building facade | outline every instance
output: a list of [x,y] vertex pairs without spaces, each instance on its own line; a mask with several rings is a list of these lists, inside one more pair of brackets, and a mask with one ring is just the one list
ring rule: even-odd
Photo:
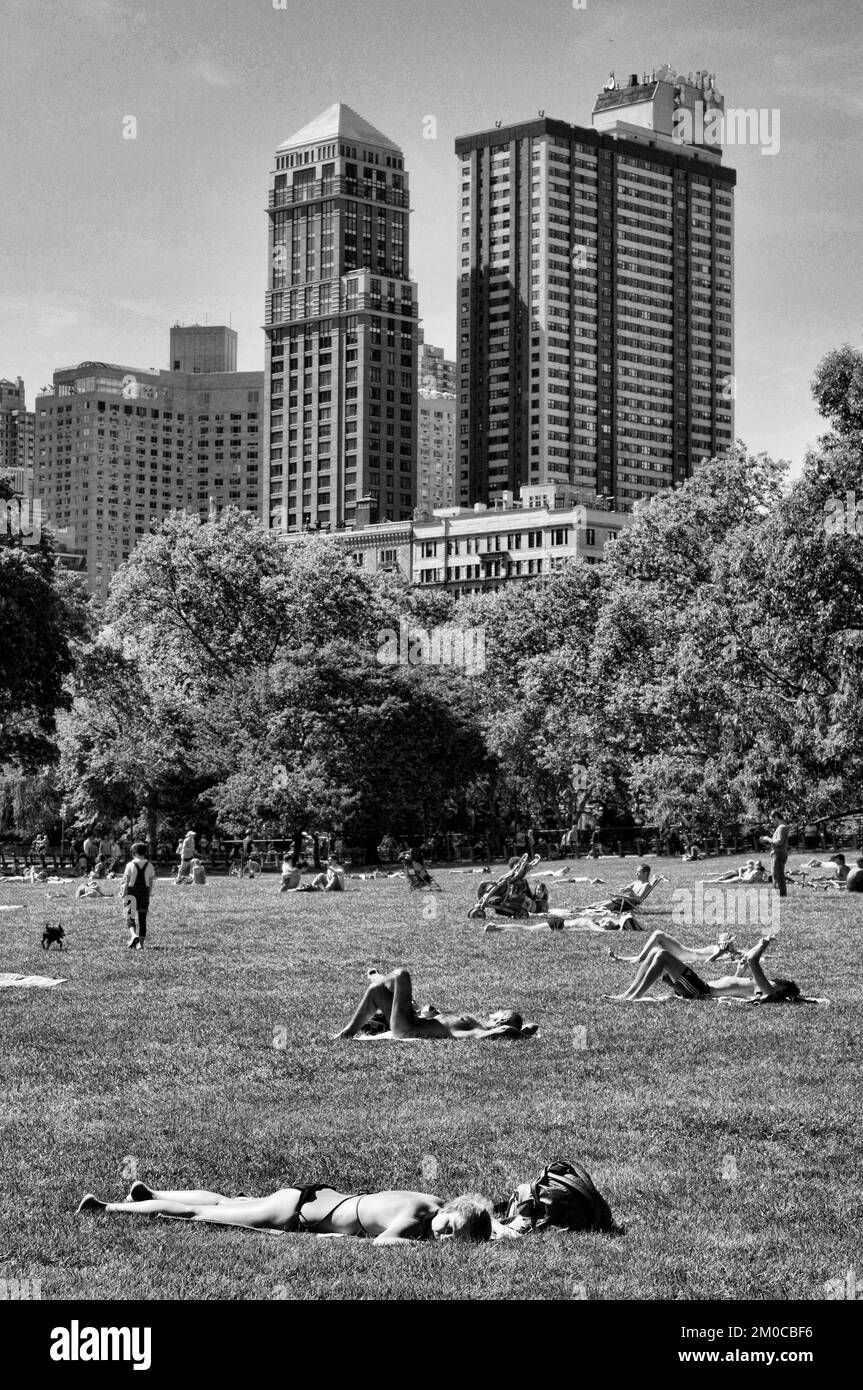
[[23,496],[32,497],[33,485],[34,442],[34,414],[26,410],[24,379],[18,377],[15,382],[0,378],[0,474],[9,478],[15,491]]
[[[351,551],[356,564],[368,574],[392,570],[417,587],[442,589],[456,597],[517,582],[547,578],[578,557],[591,564],[601,563],[607,546],[633,521],[632,515],[580,503],[580,490],[568,485],[547,485],[524,488],[518,501],[507,492],[492,506],[442,508],[409,522],[358,524],[353,530],[337,533],[335,540]],[[297,537],[285,536],[289,543]]]
[[94,361],[54,372],[52,391],[36,398],[36,491],[42,502],[43,522],[56,531],[62,549],[85,573],[90,592],[106,595],[111,578],[143,536],[175,508],[207,518],[229,505],[259,514],[264,380],[261,372],[186,373],[124,367]]
[[456,446],[456,421],[457,401],[454,393],[421,387],[418,394],[418,464],[417,513],[426,513],[436,508],[455,506],[458,499],[456,476],[457,465]]
[[456,394],[457,386],[457,365],[455,361],[445,357],[444,349],[425,343],[421,328],[420,331],[418,379],[418,389]]
[[170,330],[170,370],[194,373],[235,372],[237,367],[237,332],[223,325],[186,325],[174,324]]
[[338,103],[277,148],[269,196],[269,276],[266,309],[266,513],[270,527],[292,532],[310,526],[337,529],[354,521],[358,499],[373,496],[381,515],[396,520],[409,518],[416,503],[417,429],[416,383],[418,314],[416,288],[409,278],[409,192],[402,151],[348,106]]
[[481,501],[518,487],[565,481],[628,511],[636,500],[683,481],[702,458],[724,452],[733,440],[733,170],[723,166],[720,151],[701,140],[698,121],[681,128],[674,112],[723,105],[707,73],[684,79],[665,69],[618,85],[612,77],[596,101],[591,129],[544,118],[457,139],[460,168],[459,280],[458,287],[459,496],[463,502]]

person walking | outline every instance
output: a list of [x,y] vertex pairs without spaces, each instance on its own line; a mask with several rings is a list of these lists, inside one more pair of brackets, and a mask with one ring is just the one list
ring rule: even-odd
[[147,918],[152,889],[155,879],[155,869],[147,857],[147,844],[137,841],[132,847],[132,858],[125,868],[121,891],[125,920],[130,933],[128,949],[142,950],[147,933]]

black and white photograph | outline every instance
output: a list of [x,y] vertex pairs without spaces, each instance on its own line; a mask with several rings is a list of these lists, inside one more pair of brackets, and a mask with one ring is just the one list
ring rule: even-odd
[[804,1363],[823,1375],[849,1332],[863,1289],[861,958],[863,947],[863,16],[855,1],[481,0],[1,0],[0,115],[0,1326],[32,1368],[54,1377],[106,1362],[128,1371],[215,1370],[240,1342],[276,1368],[321,1303],[378,1303],[379,1336],[423,1305],[568,1304],[566,1335],[602,1337],[620,1367]]

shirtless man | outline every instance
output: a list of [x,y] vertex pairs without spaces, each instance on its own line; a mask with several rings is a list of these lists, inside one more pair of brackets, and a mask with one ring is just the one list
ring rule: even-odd
[[602,902],[589,905],[584,911],[595,909],[611,912],[633,911],[648,896],[658,882],[666,880],[661,876],[654,877],[650,865],[642,864],[638,869],[634,881],[623,889],[621,893]]
[[411,978],[407,969],[399,968],[383,977],[375,968],[368,972],[369,984],[357,1009],[346,1027],[335,1036],[335,1040],[351,1039],[380,1012],[386,1021],[393,1039],[428,1039],[511,1038],[532,1036],[537,1030],[537,1024],[523,1024],[521,1015],[501,1009],[484,1020],[465,1014],[441,1013],[430,1005],[419,1011],[414,1003]]
[[159,1215],[197,1222],[287,1233],[308,1232],[319,1236],[370,1237],[376,1245],[392,1245],[415,1241],[452,1239],[482,1241],[513,1234],[491,1216],[491,1203],[471,1193],[446,1202],[429,1194],[396,1190],[357,1195],[345,1194],[327,1185],[285,1188],[263,1198],[229,1198],[211,1191],[159,1191],[136,1181],[125,1202],[103,1202],[90,1193],[84,1196],[76,1212],[101,1211],[129,1216]]

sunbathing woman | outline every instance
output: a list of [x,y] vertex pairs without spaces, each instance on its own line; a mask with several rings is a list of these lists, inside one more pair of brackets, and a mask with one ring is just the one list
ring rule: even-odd
[[663,982],[671,985],[672,995],[648,998],[645,1002],[659,1002],[671,997],[693,1000],[711,999],[722,1002],[730,1000],[751,1003],[767,1003],[792,1002],[800,998],[800,988],[795,982],[778,978],[771,981],[763,971],[760,960],[773,938],[763,937],[754,948],[742,956],[735,975],[724,977],[712,983],[705,982],[688,966],[666,950],[655,949],[642,963],[633,981],[624,993],[608,998],[630,1002],[643,1000],[653,984]]
[[702,882],[707,883],[741,882],[746,883],[765,883],[769,881],[770,875],[760,860],[749,859],[745,865],[734,870],[730,870],[722,874],[705,878]]
[[229,1198],[211,1191],[158,1191],[136,1181],[125,1202],[104,1202],[89,1193],[82,1200],[76,1212],[103,1211],[131,1216],[159,1215],[192,1221],[288,1233],[308,1232],[321,1236],[369,1236],[378,1246],[447,1238],[478,1241],[489,1241],[495,1228],[497,1234],[510,1234],[491,1216],[491,1204],[471,1193],[447,1202],[427,1194],[397,1190],[349,1196],[327,1185],[284,1188],[264,1198]]
[[503,1009],[482,1020],[469,1015],[441,1013],[431,1005],[419,1011],[414,1002],[410,975],[407,969],[399,968],[384,977],[374,968],[368,972],[369,984],[355,1013],[344,1029],[334,1037],[338,1040],[352,1039],[380,1013],[389,1030],[389,1036],[396,1040],[415,1039],[518,1038],[531,1036],[539,1030],[535,1024],[524,1024],[520,1014]]
[[656,931],[650,935],[639,955],[629,956],[619,955],[610,947],[608,952],[610,959],[622,962],[640,964],[656,951],[665,951],[682,964],[689,964],[701,962],[708,964],[725,957],[738,961],[742,959],[742,953],[736,948],[734,937],[727,934],[720,935],[717,943],[701,947],[686,947],[672,936],[662,931]]

